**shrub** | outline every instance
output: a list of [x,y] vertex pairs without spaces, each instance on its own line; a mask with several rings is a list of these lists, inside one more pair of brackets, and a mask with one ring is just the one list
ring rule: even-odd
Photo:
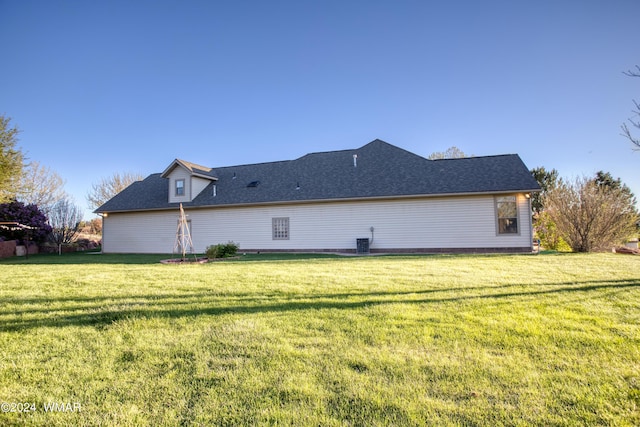
[[589,252],[609,249],[624,242],[634,233],[638,217],[635,207],[635,199],[627,187],[620,184],[605,184],[601,175],[595,180],[584,177],[576,178],[573,182],[560,179],[557,187],[545,196],[545,204],[550,219],[557,226],[557,232],[575,252]]
[[561,236],[558,231],[555,223],[551,218],[548,212],[544,211],[537,215],[536,216],[534,226],[535,235],[541,242],[541,246],[545,249],[566,252],[570,252],[571,248]]
[[208,246],[206,249],[206,256],[211,259],[214,258],[221,258],[232,257],[236,255],[239,248],[239,244],[230,241],[225,244],[220,244]]

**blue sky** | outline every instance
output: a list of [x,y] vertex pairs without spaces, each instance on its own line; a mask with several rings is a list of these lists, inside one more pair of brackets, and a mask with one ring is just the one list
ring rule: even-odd
[[471,156],[518,153],[529,167],[556,168],[564,178],[606,170],[624,181],[640,197],[640,156],[620,134],[620,124],[632,115],[633,99],[640,101],[640,78],[625,77],[622,72],[640,64],[637,30],[640,4],[637,0],[335,1],[330,0],[266,1],[116,1],[0,0],[0,38],[4,46],[0,71],[0,111],[22,130],[19,145],[29,158],[52,168],[66,180],[66,189],[83,208],[92,183],[115,172],[135,172],[145,175],[163,171],[175,157],[212,167],[291,159],[313,152],[357,148],[377,138],[424,156],[455,145]]

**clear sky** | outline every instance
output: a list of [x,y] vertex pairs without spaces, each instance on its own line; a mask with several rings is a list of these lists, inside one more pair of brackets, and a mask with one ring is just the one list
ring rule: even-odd
[[580,0],[388,1],[310,0],[272,1],[116,0],[0,0],[0,38],[3,47],[0,71],[0,111],[22,130],[19,145],[29,158],[56,170],[66,181],[66,189],[83,208],[92,183],[115,172],[136,172],[145,175],[163,171],[175,157],[212,167],[292,159],[311,152],[357,148],[377,138],[424,156],[455,145],[471,156],[518,153],[528,167],[556,168],[564,178],[593,174],[599,170],[611,172],[640,196],[640,156],[620,134],[620,125],[632,115],[633,99],[640,101],[640,78],[626,77],[622,72],[640,65],[638,34],[640,10],[639,0]]

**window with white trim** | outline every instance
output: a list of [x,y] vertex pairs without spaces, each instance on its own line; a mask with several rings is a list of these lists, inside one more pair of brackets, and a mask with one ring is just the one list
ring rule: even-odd
[[495,198],[495,202],[497,218],[497,234],[519,234],[518,219],[518,214],[517,199],[515,195],[510,196],[500,196]]
[[175,181],[175,195],[178,196],[184,196],[185,194],[185,180],[183,179],[179,179]]
[[289,217],[281,217],[279,218],[272,218],[272,240],[289,240]]

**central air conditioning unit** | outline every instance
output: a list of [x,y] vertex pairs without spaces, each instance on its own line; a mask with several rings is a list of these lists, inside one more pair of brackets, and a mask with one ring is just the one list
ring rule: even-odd
[[370,242],[369,238],[357,238],[357,246],[356,250],[357,254],[369,254],[370,252]]

